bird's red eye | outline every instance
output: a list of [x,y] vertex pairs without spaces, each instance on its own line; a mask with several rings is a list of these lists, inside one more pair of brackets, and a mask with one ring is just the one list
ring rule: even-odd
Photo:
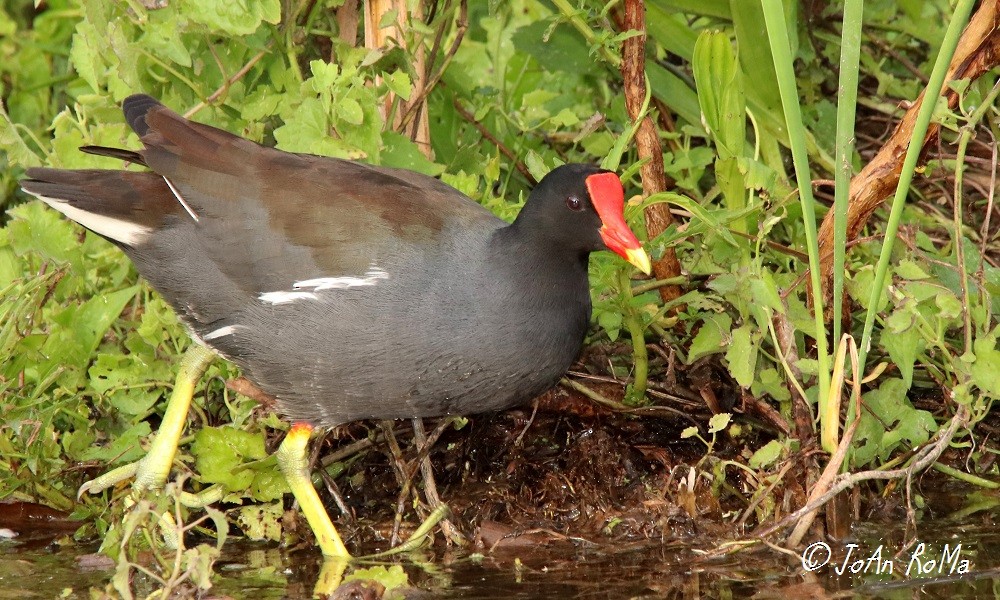
[[566,198],[566,206],[574,211],[578,211],[582,209],[583,205],[582,201],[578,197],[574,196],[570,196]]

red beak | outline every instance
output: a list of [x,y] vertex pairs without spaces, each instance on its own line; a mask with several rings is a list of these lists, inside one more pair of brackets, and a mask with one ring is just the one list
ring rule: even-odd
[[593,205],[602,223],[600,234],[608,249],[618,254],[641,271],[647,274],[651,273],[651,264],[648,254],[643,250],[639,241],[626,223],[624,217],[624,190],[617,175],[610,172],[603,172],[586,177],[586,185]]

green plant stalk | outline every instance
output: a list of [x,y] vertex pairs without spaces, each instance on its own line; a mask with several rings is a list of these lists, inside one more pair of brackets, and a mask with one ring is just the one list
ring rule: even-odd
[[25,153],[35,158],[32,164],[22,165],[25,166],[40,166],[41,160],[38,156],[27,144],[22,136],[16,133],[19,129],[25,132],[33,141],[40,150],[44,153],[44,146],[34,133],[27,127],[13,122],[6,111],[5,107],[0,102],[0,119],[3,119],[9,129],[13,134],[13,138],[19,143]]
[[[969,117],[966,124],[962,127],[956,155],[955,180],[955,193],[954,235],[956,250],[956,263],[959,267],[961,288],[963,296],[965,345],[964,352],[969,354],[973,349],[971,317],[969,313],[970,300],[965,267],[964,249],[962,232],[963,222],[961,198],[962,194],[964,172],[963,168],[968,145],[974,135],[976,127],[980,122],[988,110],[992,109],[1000,90],[1000,82],[997,82]],[[979,267],[981,270],[985,254],[980,257]]]
[[187,86],[199,98],[203,99],[206,97],[199,86],[166,61],[162,60],[152,53],[140,48],[140,53],[149,60],[162,68]]
[[950,467],[939,462],[936,462],[931,465],[934,469],[946,474],[958,480],[987,489],[996,489],[1000,488],[1000,484],[996,482]]
[[845,262],[847,217],[850,183],[853,175],[852,164],[853,153],[861,38],[864,0],[846,0],[844,8],[837,119],[836,150],[834,217],[833,270],[833,340],[841,339],[841,316],[843,304],[844,266]]
[[624,323],[629,332],[632,341],[634,366],[633,371],[633,380],[625,404],[634,405],[642,405],[648,382],[648,351],[645,344],[644,333],[645,329],[640,316],[636,314],[630,303],[632,297],[629,270],[623,267],[618,270],[620,292],[623,302],[622,314]]
[[877,266],[865,321],[861,343],[859,347],[859,365],[865,365],[870,343],[879,298],[885,286],[890,258],[901,215],[928,127],[938,98],[943,90],[948,67],[956,49],[962,31],[970,15],[974,0],[959,0],[951,22],[948,27],[928,82],[909,143],[884,235],[884,241]]
[[[582,35],[589,45],[593,46],[599,43],[597,36],[593,30],[584,19],[579,16],[580,11],[574,8],[568,0],[552,0],[552,4],[556,6],[560,12],[570,23]],[[621,57],[613,53],[605,46],[601,44],[600,49],[601,57],[612,66],[617,69],[621,66]]]
[[[1000,92],[1000,81],[997,81],[983,100],[969,118],[969,124],[970,136],[974,134],[974,129],[982,120],[987,111],[995,109],[994,105]],[[985,248],[987,243],[987,236],[982,234],[983,242],[982,251],[979,257],[977,269],[980,278],[982,278],[986,256]],[[995,136],[997,133],[997,125],[993,119],[988,122],[988,124]],[[985,294],[985,290],[981,290],[981,295]]]
[[829,400],[830,395],[831,369],[826,337],[827,333],[823,316],[822,295],[815,209],[815,201],[812,194],[811,179],[805,142],[805,133],[797,93],[791,54],[788,42],[789,36],[786,25],[781,0],[762,0],[763,11],[776,72],[795,170],[803,215],[809,259],[815,328],[814,337],[817,348],[819,391],[820,423],[824,450],[833,453],[836,449],[836,442],[830,444],[830,440],[836,440],[839,423],[839,409],[831,406]]
[[963,179],[968,142],[970,141],[972,131],[968,123],[962,130],[956,154],[955,176],[953,200],[954,204],[953,219],[953,237],[955,248],[956,265],[958,270],[959,282],[962,295],[962,315],[964,334],[964,353],[969,355],[973,350],[973,339],[970,313],[969,309],[970,305],[966,264],[962,231],[963,227],[963,212],[962,201]]
[[[851,180],[853,176],[852,161],[854,149],[854,140],[861,38],[864,0],[846,0],[842,28],[842,46],[837,118],[834,217],[833,268],[832,294],[833,300],[833,340],[841,340],[843,304],[844,272],[846,255],[847,219]],[[835,448],[839,443],[839,427],[823,427],[823,448]],[[829,412],[839,414],[841,397],[837,390],[831,390]],[[854,402],[852,397],[848,411],[848,419],[852,418]],[[842,368],[838,363],[834,368]]]
[[669,278],[655,280],[632,286],[632,295],[635,296],[651,291],[659,289],[661,287],[669,285],[682,285],[688,282],[688,278],[685,276],[677,276]]
[[774,328],[773,320],[770,316],[770,310],[768,310],[768,331],[773,346],[779,359],[778,362],[782,367],[788,380],[802,398],[807,398],[806,394],[800,382],[796,379],[794,371],[786,356],[782,353],[781,348],[777,334]]

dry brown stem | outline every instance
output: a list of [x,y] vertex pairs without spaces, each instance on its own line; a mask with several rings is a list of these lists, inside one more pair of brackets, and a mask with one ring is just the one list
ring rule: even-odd
[[[856,238],[873,213],[895,190],[899,181],[904,159],[923,98],[922,93],[908,109],[892,134],[876,155],[851,182],[847,220],[847,242]],[[962,35],[948,71],[947,80],[976,79],[1000,63],[1000,13],[997,0],[989,0],[981,3]],[[830,307],[833,260],[833,211],[826,215],[818,234],[824,299],[824,306]],[[923,141],[922,152],[926,152],[937,140],[940,128],[938,124],[932,122]],[[951,108],[956,108],[959,99],[958,94],[946,86],[944,94]],[[828,308],[826,317],[829,321],[833,316]]]
[[[422,13],[422,2],[418,2],[411,16],[407,0],[365,0],[365,47],[370,48],[384,48],[392,38],[399,47],[407,48],[404,33],[407,19],[419,18]],[[431,158],[431,151],[428,114],[426,109],[417,109],[417,118],[407,125],[408,131],[402,121],[403,115],[408,112],[408,104],[404,102],[393,117],[393,129],[410,137],[417,145],[425,156]],[[425,53],[421,44],[412,50],[413,65],[417,78],[412,82],[413,86],[411,97],[416,102],[422,103],[427,100],[424,92],[427,82]],[[392,111],[392,107],[395,100],[394,94],[390,93],[386,98],[385,103],[380,109],[385,120]],[[391,27],[378,28],[385,14],[396,10],[396,23]]]
[[[626,107],[632,120],[639,118],[645,98],[647,86],[645,71],[646,40],[645,29],[645,8],[642,0],[624,0],[622,31],[636,30],[644,33],[625,40],[622,47],[621,73],[623,78]],[[653,119],[648,115],[643,117],[635,137],[635,142],[639,160],[646,160],[640,171],[644,197],[667,190],[660,141]],[[667,229],[674,222],[667,204],[657,204],[647,208],[644,214],[648,236],[652,239]],[[652,263],[656,279],[665,279],[679,276],[681,272],[679,261],[673,248],[667,248],[662,257]],[[668,302],[678,298],[681,292],[679,286],[662,286],[659,291],[663,301]]]

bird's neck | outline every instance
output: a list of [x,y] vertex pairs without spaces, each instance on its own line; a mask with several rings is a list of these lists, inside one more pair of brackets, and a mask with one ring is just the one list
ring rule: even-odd
[[493,277],[512,283],[509,287],[512,297],[507,300],[527,310],[548,315],[550,319],[572,322],[574,328],[586,325],[590,318],[591,306],[588,273],[589,253],[574,251],[534,232],[520,230],[516,223],[498,231],[494,237],[490,252],[494,270]]
[[589,261],[589,252],[567,246],[564,241],[553,238],[530,219],[520,219],[523,214],[513,223],[498,230],[494,235],[492,252],[506,254],[505,260],[519,267],[520,272],[533,277],[580,278],[586,280]]

